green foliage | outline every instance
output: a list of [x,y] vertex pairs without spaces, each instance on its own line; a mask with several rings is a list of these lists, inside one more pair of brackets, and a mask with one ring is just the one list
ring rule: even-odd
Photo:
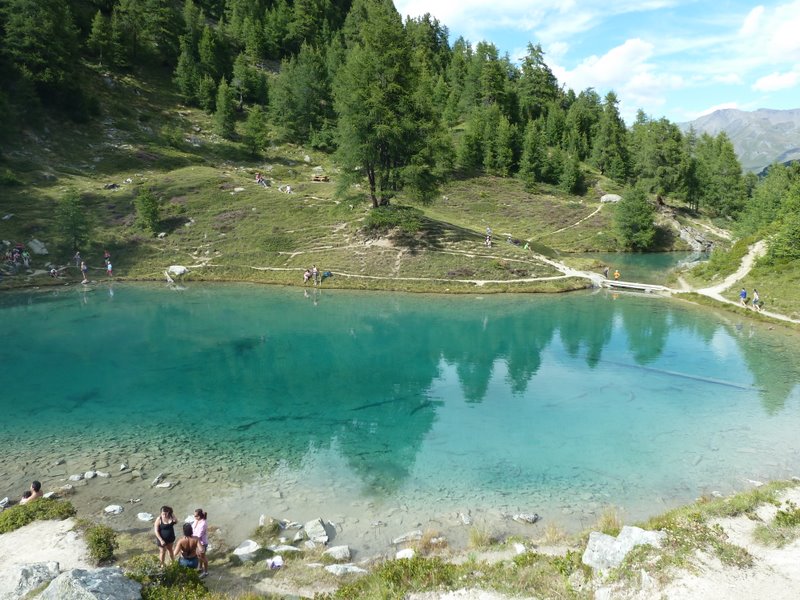
[[615,92],[609,92],[604,99],[603,111],[598,126],[598,134],[594,142],[594,149],[593,160],[600,172],[619,182],[627,181],[629,167],[628,160],[628,154],[625,125],[618,112],[618,100]]
[[585,178],[578,159],[577,155],[565,158],[561,175],[559,179],[559,187],[566,193],[577,195],[581,195],[586,191]]
[[269,134],[267,120],[267,115],[260,105],[255,105],[249,111],[244,126],[244,141],[253,156],[258,156],[268,144],[269,140]]
[[656,229],[654,223],[655,210],[648,200],[645,192],[640,187],[625,193],[615,209],[615,219],[617,230],[621,238],[623,246],[632,250],[641,251],[650,249],[655,239]]
[[163,569],[160,568],[158,560],[154,555],[140,555],[128,561],[124,566],[126,575],[142,584],[142,600],[193,600],[208,597],[208,592],[200,578],[197,570],[182,567],[175,561]]
[[756,240],[751,237],[738,239],[729,250],[715,249],[710,255],[709,260],[696,266],[692,271],[692,274],[700,278],[710,281],[717,276],[726,276],[736,271],[741,263],[742,258],[747,254],[749,246]]
[[69,246],[71,250],[75,250],[87,243],[91,236],[93,225],[91,215],[83,204],[81,197],[75,189],[69,189],[59,202],[56,208],[55,216],[57,228],[64,242]]
[[23,505],[15,505],[0,512],[0,534],[7,533],[15,530],[37,520],[46,520],[55,519],[62,520],[74,516],[76,512],[72,504],[65,501],[59,501],[52,499],[41,498]]
[[0,185],[7,186],[19,186],[23,184],[22,180],[12,171],[6,167],[0,174]]
[[88,47],[98,59],[99,64],[103,64],[104,58],[107,60],[112,55],[112,38],[110,24],[110,20],[106,17],[98,10],[92,22],[90,35],[86,42]]
[[223,137],[227,138],[231,138],[235,132],[235,124],[236,116],[235,101],[233,91],[224,78],[220,82],[217,90],[216,107],[214,118],[216,132]]
[[98,524],[88,528],[85,535],[90,557],[98,564],[106,563],[114,560],[114,550],[119,547],[116,532],[111,528],[107,526]]
[[137,220],[139,224],[152,233],[156,233],[160,223],[160,203],[151,191],[141,188],[134,202],[137,214]]
[[774,519],[776,525],[784,527],[795,527],[800,526],[800,508],[795,504],[789,500],[784,508],[778,510]]
[[741,210],[745,201],[742,171],[734,150],[733,144],[724,132],[714,137],[704,133],[697,142],[695,150],[699,196],[699,203],[711,214],[717,216],[733,216]]
[[415,557],[411,559],[388,561],[366,576],[353,583],[342,586],[331,596],[336,599],[380,598],[384,600],[400,600],[410,592],[452,587],[457,581],[458,567],[437,558],[427,558]]
[[372,233],[385,232],[393,228],[398,228],[405,233],[415,233],[420,229],[423,213],[418,209],[406,206],[380,206],[371,210],[365,219],[363,228],[365,232]]

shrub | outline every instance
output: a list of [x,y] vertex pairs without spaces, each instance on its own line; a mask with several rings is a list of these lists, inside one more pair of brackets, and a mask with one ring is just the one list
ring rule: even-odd
[[157,198],[148,190],[141,189],[134,202],[136,209],[138,222],[146,229],[153,233],[157,231],[160,221],[160,204]]
[[157,559],[153,554],[136,556],[125,564],[124,569],[127,576],[142,584],[142,600],[193,600],[208,596],[208,591],[200,579],[197,570],[182,567],[175,561],[162,570]]
[[774,520],[776,525],[783,527],[795,527],[800,525],[800,509],[792,502],[788,500],[786,508],[778,510]]
[[114,551],[118,546],[116,532],[110,527],[103,525],[92,525],[86,532],[85,536],[89,551],[90,557],[98,564],[109,562],[114,559]]
[[0,175],[0,185],[9,186],[16,186],[24,184],[10,169],[6,168]]
[[16,530],[36,520],[42,520],[55,519],[62,520],[75,515],[75,509],[71,503],[49,499],[41,498],[33,502],[23,505],[17,505],[9,508],[0,513],[0,534]]
[[411,207],[388,205],[390,206],[381,206],[373,209],[368,213],[364,223],[364,230],[367,232],[383,232],[396,227],[405,233],[415,233],[421,228],[422,212],[418,209]]

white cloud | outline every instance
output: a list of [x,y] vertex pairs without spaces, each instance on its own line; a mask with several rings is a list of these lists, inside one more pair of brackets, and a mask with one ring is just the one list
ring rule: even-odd
[[714,82],[727,85],[741,85],[743,82],[741,75],[737,73],[723,73],[721,74],[715,75],[712,79]]
[[758,31],[759,22],[764,12],[764,6],[759,5],[752,9],[745,19],[739,31],[739,34],[745,36],[749,36]]
[[783,90],[791,88],[797,85],[800,80],[800,74],[796,71],[781,73],[775,72],[760,78],[752,85],[752,89],[763,92],[771,92]]

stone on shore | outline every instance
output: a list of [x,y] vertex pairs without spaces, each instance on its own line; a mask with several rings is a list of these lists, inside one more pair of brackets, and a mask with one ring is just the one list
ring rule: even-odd
[[412,559],[416,554],[414,548],[407,548],[397,552],[395,555],[395,560],[408,559]]
[[351,564],[335,564],[333,565],[329,565],[325,567],[325,570],[337,576],[342,576],[350,574],[362,574],[368,572],[364,569]]
[[315,543],[327,544],[330,538],[321,518],[305,522],[304,529],[308,538]]
[[330,548],[323,552],[323,556],[324,556],[337,561],[349,561],[351,558],[351,552],[349,546],[345,545],[338,546],[334,546]]
[[141,513],[137,513],[137,518],[139,521],[148,522],[153,520],[155,516],[150,513],[146,512],[139,512]]
[[599,532],[591,532],[587,546],[582,558],[583,563],[597,570],[605,570],[619,566],[629,552],[636,546],[648,544],[659,548],[666,537],[666,533],[662,531],[648,531],[637,527],[625,526],[616,538]]
[[29,564],[13,565],[0,573],[0,600],[14,600],[25,597],[30,592],[57,577],[60,572],[59,563],[54,561]]
[[513,515],[512,519],[517,522],[530,524],[534,524],[540,520],[540,516],[536,513],[521,513]]
[[399,537],[394,539],[392,543],[396,545],[402,544],[414,541],[419,541],[422,537],[423,534],[421,530],[415,530],[407,533]]
[[284,544],[280,544],[278,545],[268,546],[268,550],[269,550],[277,554],[284,554],[301,553],[302,549],[290,545]]
[[121,505],[110,505],[104,508],[104,513],[108,515],[118,515],[122,513],[124,509]]
[[141,600],[141,584],[125,577],[121,569],[116,566],[96,569],[74,569],[63,573],[54,579],[46,589],[37,597],[41,600],[104,600],[108,599],[121,600]]
[[248,539],[241,543],[233,552],[240,560],[245,561],[255,560],[256,556],[256,552],[261,549],[261,546],[253,540]]

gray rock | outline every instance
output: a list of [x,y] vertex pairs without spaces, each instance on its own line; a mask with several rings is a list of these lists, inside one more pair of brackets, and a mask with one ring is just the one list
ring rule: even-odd
[[407,548],[397,552],[395,555],[396,560],[406,559],[410,559],[415,556],[415,552],[413,548]]
[[254,560],[256,552],[262,548],[257,542],[248,539],[241,543],[233,552],[233,554],[239,557],[243,561],[247,561]]
[[104,478],[108,478],[110,477],[110,473],[101,471],[96,471],[96,475],[99,477]]
[[54,579],[38,598],[44,600],[141,600],[141,584],[125,577],[121,569],[116,567],[109,567],[89,570],[75,569],[63,573]]
[[92,479],[98,474],[94,471],[88,471],[84,473],[84,479]]
[[305,523],[304,528],[306,534],[310,540],[317,543],[326,544],[329,540],[329,535],[321,519],[316,519]]
[[48,251],[44,243],[36,239],[33,239],[28,242],[28,246],[30,247],[32,252],[37,255],[47,255]]
[[406,543],[413,541],[417,541],[421,539],[423,534],[421,530],[414,530],[394,539],[392,543],[396,545]]
[[348,545],[341,545],[339,546],[334,546],[323,552],[323,556],[326,556],[334,560],[339,561],[349,561],[351,558],[351,553]]
[[5,508],[9,503],[9,499],[8,497],[4,497],[1,501],[0,499],[0,508]]
[[269,550],[277,554],[288,554],[299,553],[303,551],[299,548],[293,546],[285,544],[280,544],[278,545],[273,545],[268,547]]
[[617,538],[598,532],[591,532],[587,546],[582,558],[583,563],[597,570],[606,570],[618,566],[629,552],[636,546],[647,544],[660,547],[667,534],[662,531],[647,531],[636,527],[624,526]]
[[43,495],[44,498],[49,499],[57,498],[57,496],[56,492],[50,491],[52,492],[48,492]]
[[362,574],[368,572],[361,568],[351,564],[334,564],[334,565],[325,566],[325,570],[337,576],[341,576],[349,574]]
[[512,518],[513,520],[521,523],[534,524],[540,520],[540,516],[536,513],[521,513],[515,514]]
[[21,565],[12,565],[0,572],[0,600],[14,600],[25,597],[28,593],[57,577],[60,571],[58,562],[53,561]]
[[118,515],[122,513],[124,509],[121,505],[110,505],[104,508],[104,513],[108,515]]
[[316,549],[316,545],[313,541],[309,540],[306,540],[303,544],[304,547],[309,550],[314,550]]
[[606,194],[601,197],[600,201],[604,203],[616,203],[620,201],[622,197],[616,194]]
[[139,521],[148,522],[153,520],[155,516],[150,513],[146,512],[141,512],[137,514],[137,518]]
[[83,474],[75,474],[68,477],[69,481],[75,481],[75,482],[83,480],[84,476]]

